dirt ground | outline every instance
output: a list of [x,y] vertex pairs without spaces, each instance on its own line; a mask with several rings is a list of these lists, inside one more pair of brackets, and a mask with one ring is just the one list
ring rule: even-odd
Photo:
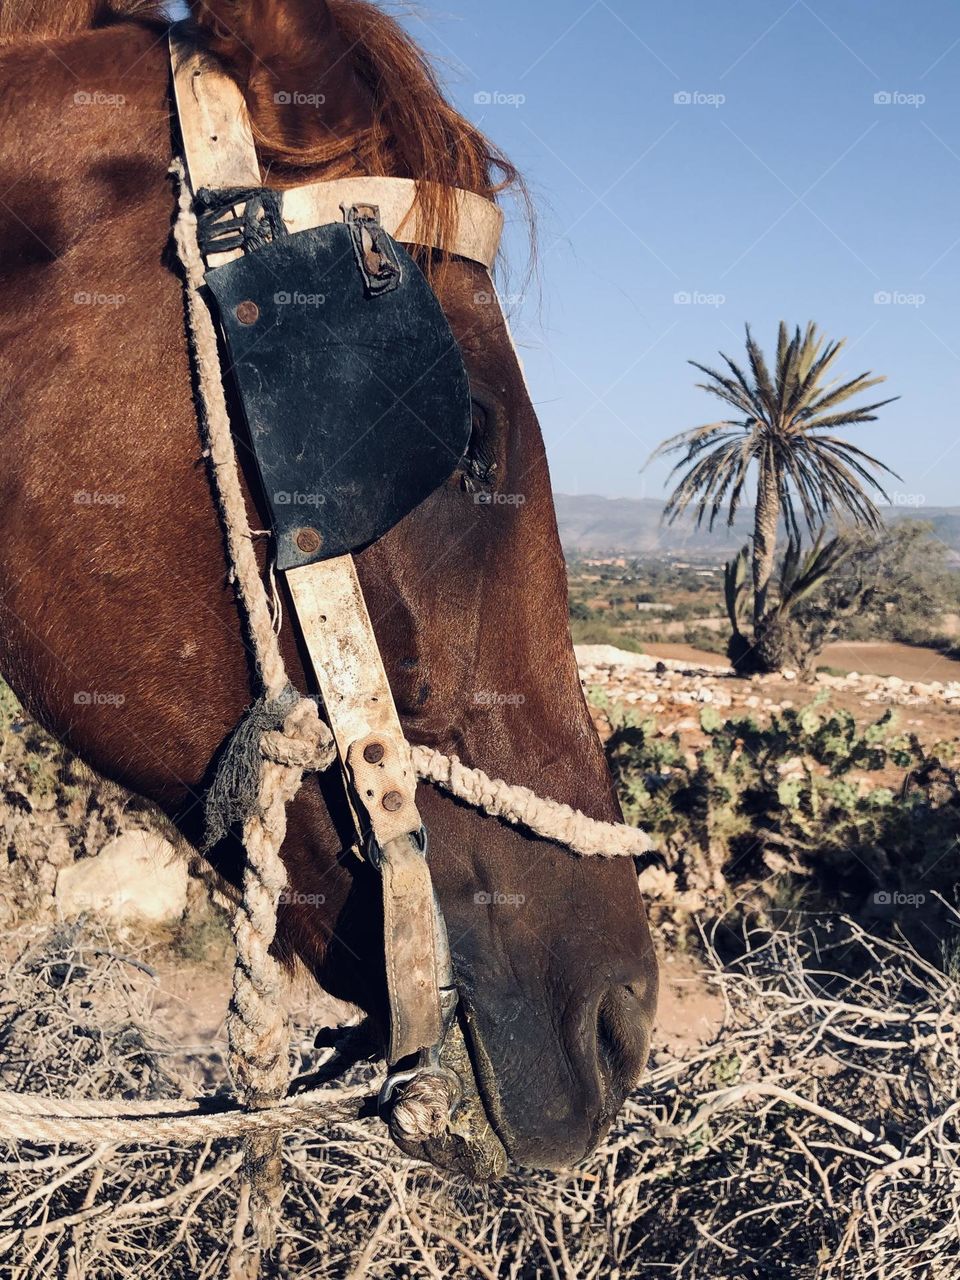
[[652,1055],[665,1051],[678,1058],[683,1058],[712,1041],[723,1024],[724,1004],[720,991],[711,985],[698,958],[689,954],[660,954],[660,992],[657,1019],[652,1048]]
[[[960,680],[960,661],[949,658],[934,650],[902,644],[883,642],[863,642],[859,643],[840,643],[827,646],[818,664],[838,671],[885,676],[894,676],[907,680],[921,682],[937,681],[946,682]],[[655,657],[708,665],[723,664],[723,657],[685,644],[665,644],[652,643],[644,645],[644,651]]]

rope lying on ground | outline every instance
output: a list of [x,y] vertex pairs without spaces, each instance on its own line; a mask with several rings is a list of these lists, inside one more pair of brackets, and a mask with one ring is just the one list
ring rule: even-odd
[[283,1130],[312,1123],[327,1123],[357,1119],[370,1095],[369,1084],[350,1090],[320,1090],[293,1096],[263,1110],[249,1111],[238,1107],[235,1101],[210,1099],[158,1102],[118,1102],[89,1099],[59,1100],[40,1095],[0,1091],[0,1141],[91,1146],[107,1144],[166,1144],[221,1139],[244,1139],[252,1133],[271,1137]]

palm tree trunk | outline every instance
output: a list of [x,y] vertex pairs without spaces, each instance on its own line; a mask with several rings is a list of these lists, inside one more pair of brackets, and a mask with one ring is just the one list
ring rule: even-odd
[[781,508],[779,478],[769,452],[761,459],[756,508],[752,565],[754,588],[754,620],[755,630],[761,628],[767,614],[769,590],[775,564],[777,535]]

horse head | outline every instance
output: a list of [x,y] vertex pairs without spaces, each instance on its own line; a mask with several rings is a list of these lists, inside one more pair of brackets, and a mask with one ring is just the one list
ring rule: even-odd
[[[28,705],[104,773],[157,800],[192,841],[200,838],[200,801],[218,751],[250,700],[250,673],[241,623],[225,577],[224,551],[199,457],[177,275],[162,245],[169,228],[167,68],[153,34],[132,23],[59,47],[56,61],[15,46],[4,55],[36,97],[64,95],[76,75],[86,87],[124,85],[124,111],[76,123],[73,154],[65,161],[49,137],[30,160],[40,190],[56,190],[48,289],[43,332],[56,336],[59,363],[4,329],[1,356],[14,366],[8,404],[24,425],[11,436],[22,466],[4,480],[1,656],[5,672]],[[406,737],[607,822],[622,817],[582,690],[567,625],[566,579],[541,433],[511,336],[485,269],[460,258],[420,257],[464,357],[472,399],[472,438],[454,474],[385,535],[356,553],[357,569]],[[594,1148],[645,1065],[656,997],[656,963],[631,859],[582,859],[563,846],[516,829],[425,786],[417,794],[430,837],[430,867],[447,927],[460,1001],[461,1075],[496,1143],[520,1166],[557,1169],[579,1161]],[[503,157],[445,101],[420,50],[389,17],[364,0],[197,0],[196,32],[244,93],[270,186],[376,172],[419,180],[424,218],[440,227],[452,214],[448,192],[459,186],[490,198],[517,177]],[[283,855],[291,891],[280,904],[278,949],[307,965],[324,988],[387,1023],[377,878],[350,854],[350,817],[332,772],[311,776],[291,806]],[[88,285],[94,270],[105,294],[120,279],[126,311],[78,316],[63,299]],[[60,554],[65,588],[54,600],[22,565],[33,554]],[[64,533],[62,505],[77,488],[125,494],[120,506],[87,504]],[[238,883],[243,851],[232,836],[211,851],[211,862],[227,882]],[[124,691],[122,715],[75,701],[76,688],[104,686]],[[289,625],[281,636],[288,670],[306,688],[308,664]],[[425,1152],[436,1162],[475,1171],[459,1150],[442,1144]],[[39,270],[33,259],[13,281],[35,298]],[[56,441],[28,428],[54,421]]]

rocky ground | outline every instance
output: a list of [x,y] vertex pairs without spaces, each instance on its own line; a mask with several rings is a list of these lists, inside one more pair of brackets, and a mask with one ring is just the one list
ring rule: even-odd
[[[591,701],[607,700],[635,709],[638,714],[655,718],[660,733],[678,733],[686,744],[701,745],[705,739],[700,727],[700,713],[705,706],[713,706],[725,717],[750,716],[762,721],[778,711],[807,705],[819,696],[827,707],[849,711],[860,724],[875,720],[889,707],[897,708],[899,729],[915,733],[925,743],[960,739],[960,662],[955,680],[917,680],[855,672],[847,674],[819,673],[811,683],[800,680],[797,673],[789,670],[777,675],[738,679],[730,666],[713,662],[625,652],[608,645],[587,645],[576,648],[582,681]],[[918,669],[923,671],[923,659],[918,657]]]
[[[664,1275],[668,1280],[785,1277],[789,1280],[874,1280],[877,1276],[958,1279],[957,1113],[957,981],[896,942],[868,936],[851,920],[834,941],[758,931],[734,964],[722,964],[707,932],[700,950],[658,932],[662,969],[660,1012],[647,1076],[589,1168],[568,1174],[516,1177],[493,1189],[453,1186],[396,1153],[376,1124],[354,1122],[289,1136],[282,1235],[292,1275],[452,1279],[476,1274],[555,1277]],[[222,1084],[232,949],[224,918],[183,875],[184,850],[169,844],[150,809],[103,784],[20,714],[0,685],[0,1037],[8,1040],[0,1083],[18,1090],[109,1092],[149,1079],[190,1094]],[[209,1152],[110,1153],[89,1184],[69,1180],[85,1158],[33,1152],[35,1163],[11,1163],[0,1196],[0,1223],[29,1211],[30,1237],[0,1239],[13,1280],[63,1274],[128,1276],[132,1257],[142,1278],[226,1274],[230,1226],[238,1214],[237,1153]],[[624,704],[692,749],[704,745],[703,710],[761,720],[819,697],[867,723],[892,705],[923,741],[960,740],[960,682],[823,673],[809,686],[790,673],[746,682],[695,656],[637,655],[602,646],[579,650],[583,682],[594,701]],[[301,977],[289,998],[303,1064],[316,1060],[315,1029],[350,1017]],[[168,894],[165,921],[134,921],[138,888],[153,902]],[[867,972],[848,986],[849,951],[861,947]],[[52,928],[51,920],[79,912],[88,920]],[[14,961],[47,949],[53,961]],[[878,1219],[872,1198],[881,1183],[884,1198]],[[830,976],[833,951],[847,968]]]

